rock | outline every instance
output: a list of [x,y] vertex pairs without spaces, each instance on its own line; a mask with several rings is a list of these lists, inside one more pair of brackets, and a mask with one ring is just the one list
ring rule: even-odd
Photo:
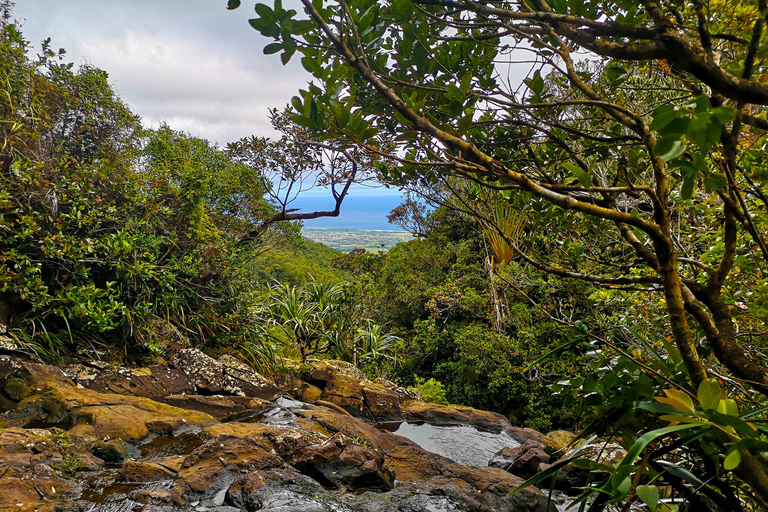
[[489,463],[489,466],[503,469],[523,478],[528,479],[537,473],[540,464],[546,464],[550,462],[551,457],[544,450],[542,446],[535,441],[530,440],[515,448],[505,447],[494,456]]
[[205,413],[219,420],[239,414],[248,410],[250,405],[256,405],[259,403],[251,404],[251,399],[242,400],[242,397],[207,396],[193,395],[172,395],[164,398],[162,402],[181,408]]
[[332,360],[309,360],[310,369],[306,373],[307,380],[323,389],[327,383],[337,376],[349,377],[355,380],[360,381],[366,380],[364,374],[356,367],[350,363]]
[[558,430],[547,433],[545,436],[545,443],[550,453],[560,452],[564,453],[566,450],[576,437],[575,433],[563,430]]
[[404,413],[408,420],[422,421],[438,425],[473,425],[479,429],[496,432],[511,429],[511,425],[505,417],[499,414],[475,409],[469,407],[454,405],[447,406],[425,402],[416,401],[406,404]]
[[92,449],[92,454],[108,463],[119,463],[131,457],[131,454],[126,443],[124,441],[117,439],[112,439],[105,441],[100,441],[95,443]]
[[208,394],[216,394],[255,397],[265,399],[271,399],[277,396],[281,391],[274,383],[259,374],[247,365],[230,356],[224,356],[218,361],[206,355],[198,349],[183,349],[174,353],[171,357],[171,363],[191,380],[198,390],[204,391]]
[[529,441],[533,441],[546,448],[549,444],[549,441],[545,435],[535,430],[529,428],[511,427],[505,430],[505,432],[522,445]]
[[391,470],[384,466],[382,454],[378,451],[359,444],[343,434],[336,434],[331,438],[319,444],[309,446],[301,450],[293,456],[291,463],[303,473],[314,477],[322,482],[329,483],[335,487],[368,488],[382,489],[387,490],[393,488],[394,476]]
[[167,467],[157,463],[147,462],[126,461],[119,471],[119,480],[132,483],[155,482],[171,479],[175,477],[177,472]]
[[359,380],[342,374],[336,374],[331,380],[327,382],[322,394],[323,399],[339,406],[354,416],[361,416],[365,408],[363,402],[363,389]]
[[145,368],[105,367],[100,364],[92,363],[88,365],[77,365],[64,368],[64,373],[82,387],[104,393],[111,393],[144,397],[156,400],[160,400],[169,395],[193,394],[195,390],[194,385],[188,377],[179,370],[157,365]]
[[278,469],[252,472],[236,477],[227,492],[225,503],[234,506],[243,511],[267,510],[271,512],[352,512],[348,506],[326,491],[314,480],[306,476],[287,470]]
[[305,383],[302,390],[301,395],[301,400],[308,403],[312,403],[321,398],[322,390],[316,386],[309,384]]
[[364,382],[362,387],[364,403],[371,413],[376,421],[395,421],[403,419],[402,399],[399,393],[381,383],[371,382]]
[[268,468],[280,468],[284,466],[284,462],[274,451],[270,444],[263,440],[237,437],[229,435],[220,435],[202,445],[186,457],[178,474],[178,478],[185,486],[193,491],[201,492],[208,491],[210,487],[218,491],[234,479],[235,475]]
[[84,423],[94,426],[96,436],[137,440],[142,438],[150,432],[159,433],[169,433],[183,425],[206,425],[215,421],[212,417],[204,413],[182,409],[141,397],[101,393],[92,390],[75,388],[70,380],[70,386],[60,385],[28,398],[19,403],[16,414],[33,418],[46,417],[49,422],[72,425]]

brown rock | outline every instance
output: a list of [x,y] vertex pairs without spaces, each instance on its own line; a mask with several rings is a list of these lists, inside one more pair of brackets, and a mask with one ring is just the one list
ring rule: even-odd
[[301,396],[301,400],[308,403],[312,403],[321,398],[322,390],[316,386],[309,384],[305,383],[302,390]]
[[439,425],[473,425],[480,429],[497,432],[511,428],[509,421],[503,416],[499,414],[457,405],[451,405],[447,406],[431,403],[415,401],[408,403],[405,407],[405,415],[407,419],[426,422]]
[[126,461],[120,469],[118,475],[121,481],[136,483],[154,482],[171,479],[176,476],[176,472],[160,464],[149,462],[144,462]]
[[330,381],[337,376],[342,376],[349,377],[360,382],[366,378],[360,370],[350,363],[333,360],[310,360],[311,367],[307,375],[308,380],[319,387],[324,387],[326,383]]
[[209,441],[186,457],[178,474],[178,478],[191,490],[201,492],[206,490],[226,475],[238,474],[268,468],[282,467],[284,463],[282,459],[275,454],[268,444],[263,445],[256,439],[252,439],[221,435]]
[[363,397],[363,389],[359,380],[345,375],[337,374],[326,385],[323,391],[323,399],[324,399],[339,406],[356,416],[360,416],[364,410]]
[[544,450],[542,446],[535,441],[530,440],[515,448],[505,447],[495,455],[489,463],[490,467],[500,468],[523,478],[530,478],[538,472],[539,465],[549,463],[551,458]]
[[309,446],[296,453],[292,459],[292,464],[303,473],[320,476],[328,483],[337,486],[347,486],[355,488],[366,488],[391,489],[394,481],[394,475],[390,469],[383,465],[383,458],[380,452],[361,445],[343,434],[336,434],[334,437],[319,444]]
[[170,405],[184,409],[197,411],[205,413],[217,419],[222,419],[246,411],[249,407],[240,400],[235,400],[241,397],[206,396],[194,395],[172,395],[164,398],[164,402]]
[[404,419],[401,397],[397,392],[380,383],[364,382],[362,386],[365,404],[372,414],[376,421],[392,421]]
[[169,395],[191,394],[195,392],[195,387],[188,377],[178,370],[158,365],[142,368],[131,368],[107,366],[102,368],[92,365],[78,365],[64,368],[64,373],[83,387],[103,393],[110,393],[143,397],[155,400],[160,400]]
[[259,374],[249,366],[230,356],[224,356],[218,361],[208,356],[197,349],[183,349],[172,354],[171,359],[172,364],[192,381],[198,390],[204,390],[208,393],[226,395],[244,396],[271,399],[277,396],[281,391],[273,382]]

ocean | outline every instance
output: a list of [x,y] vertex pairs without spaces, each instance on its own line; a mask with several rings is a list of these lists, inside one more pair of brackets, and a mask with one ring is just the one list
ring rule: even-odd
[[[336,217],[327,217],[315,219],[305,220],[303,226],[314,228],[340,229],[383,230],[402,231],[400,227],[390,224],[387,220],[387,216],[391,210],[401,203],[400,195],[386,194],[375,195],[368,192],[364,194],[355,195],[353,190],[345,199],[341,207],[340,215]],[[301,196],[289,206],[293,208],[300,208],[302,213],[321,210],[332,210],[335,205],[330,193],[326,196]]]

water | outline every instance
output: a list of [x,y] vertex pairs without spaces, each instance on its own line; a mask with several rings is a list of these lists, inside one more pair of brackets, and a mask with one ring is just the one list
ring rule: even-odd
[[[377,230],[399,230],[402,229],[387,222],[387,216],[391,210],[400,204],[401,198],[397,195],[386,194],[378,195],[366,194],[356,195],[353,190],[350,196],[346,197],[341,207],[340,216],[305,220],[303,226],[316,228]],[[334,210],[334,202],[329,192],[328,196],[301,196],[291,204],[289,208],[300,208],[301,212]]]
[[520,445],[517,441],[504,432],[499,433],[483,432],[472,426],[439,426],[428,424],[415,424],[403,421],[393,433],[404,437],[416,443],[426,450],[446,457],[458,463],[470,466],[486,466],[492,457],[504,447],[515,447]]

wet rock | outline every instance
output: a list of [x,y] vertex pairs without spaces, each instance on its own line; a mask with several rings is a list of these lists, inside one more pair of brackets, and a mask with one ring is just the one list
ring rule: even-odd
[[127,482],[137,483],[162,481],[174,478],[176,476],[176,472],[167,467],[157,463],[134,461],[126,461],[119,470],[118,476],[119,480]]
[[242,511],[268,510],[272,512],[350,512],[350,508],[337,498],[326,491],[313,479],[289,470],[277,470],[256,471],[236,477],[227,492],[225,503],[235,507]]
[[422,421],[438,425],[472,425],[480,429],[496,432],[513,428],[508,420],[500,414],[479,410],[469,407],[454,405],[447,406],[424,402],[415,401],[408,403],[405,407],[405,415],[408,420]]
[[186,457],[178,474],[178,478],[185,486],[193,491],[202,492],[208,491],[210,487],[222,486],[222,482],[227,480],[232,481],[236,475],[262,469],[283,467],[284,462],[275,452],[271,445],[259,438],[254,439],[224,435],[220,435],[201,446]]
[[124,441],[117,439],[111,439],[104,441],[99,441],[94,444],[92,450],[93,455],[108,463],[119,463],[131,457],[131,453],[129,450],[129,446]]
[[186,375],[179,370],[157,365],[144,368],[132,368],[105,366],[101,364],[91,363],[87,365],[77,365],[64,368],[64,373],[82,387],[104,393],[111,393],[144,397],[156,400],[160,400],[169,395],[191,394],[195,392],[195,386]]
[[383,457],[381,452],[359,444],[343,434],[337,434],[321,443],[304,448],[293,456],[291,464],[304,473],[337,487],[391,489],[394,482],[394,475],[390,469],[383,465]]
[[278,395],[281,391],[273,382],[267,379],[245,364],[230,356],[224,356],[218,361],[206,355],[198,349],[182,349],[171,355],[170,362],[193,382],[199,392],[203,391],[207,394],[213,394],[243,396],[271,399]]
[[500,468],[527,479],[536,474],[539,470],[539,465],[549,463],[551,458],[544,450],[542,446],[535,441],[530,440],[519,446],[512,448],[508,447],[503,449],[494,456],[489,463],[490,467]]
[[365,409],[363,401],[363,388],[359,380],[345,375],[337,374],[331,380],[327,382],[322,394],[323,399],[339,406],[351,414],[359,417]]
[[362,387],[364,403],[371,413],[376,421],[386,421],[401,420],[404,416],[402,405],[402,395],[396,391],[380,383],[370,382],[364,382]]

